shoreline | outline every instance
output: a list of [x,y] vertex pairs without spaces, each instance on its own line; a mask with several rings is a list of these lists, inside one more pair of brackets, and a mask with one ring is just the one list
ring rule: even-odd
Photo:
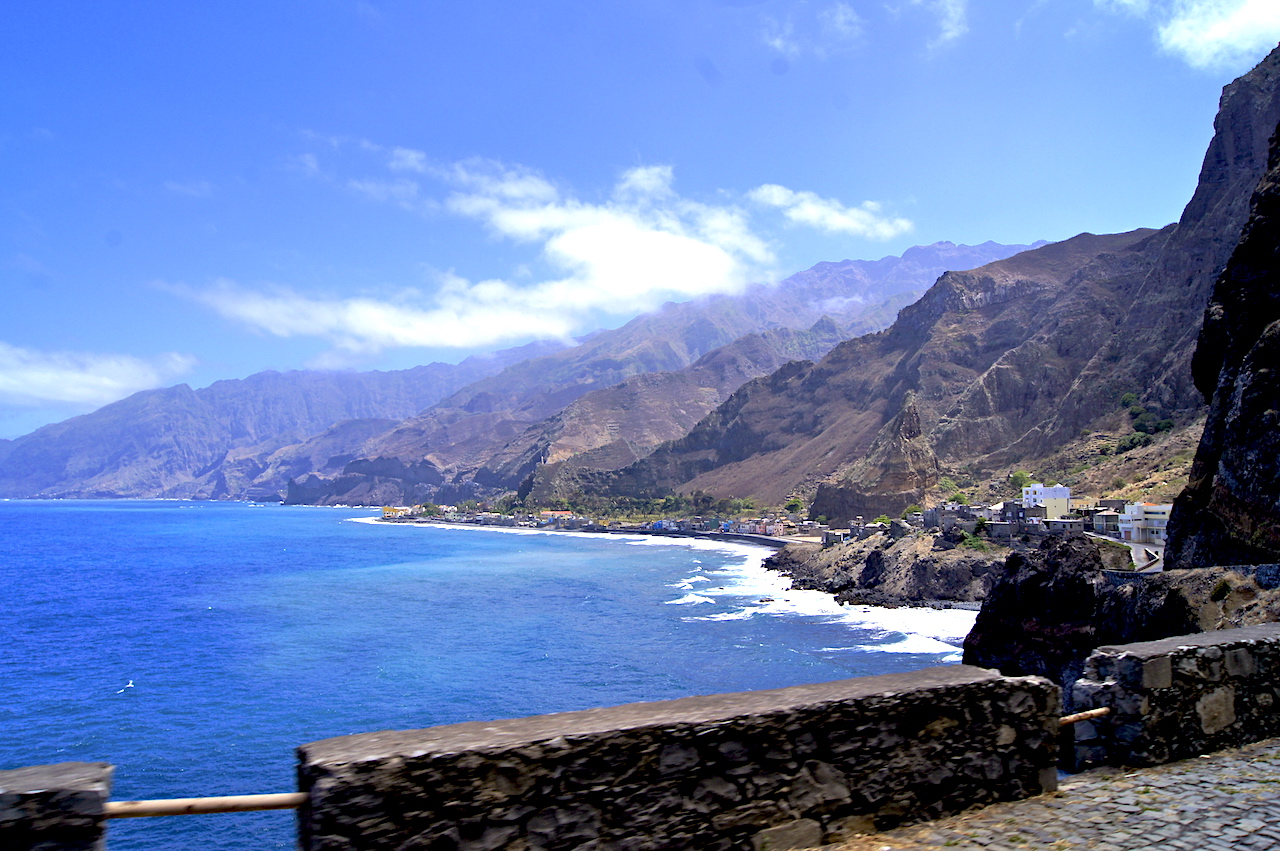
[[592,529],[571,529],[491,525],[435,519],[424,519],[404,520],[375,517],[368,520],[375,523],[391,525],[438,526],[449,528],[470,528],[494,531],[521,531],[525,532],[597,535],[644,536],[718,541],[767,547],[775,551],[798,541],[791,539],[745,533],[705,532],[685,532],[673,530],[596,528]]
[[[738,565],[727,565],[724,569],[740,573],[738,587],[726,587],[721,590],[741,599],[734,613],[709,616],[713,620],[734,620],[752,616],[789,614],[836,619],[852,627],[901,634],[902,640],[888,645],[861,643],[831,650],[858,650],[868,652],[910,652],[945,656],[942,663],[960,662],[960,644],[970,630],[980,605],[938,600],[916,601],[893,607],[867,604],[843,604],[825,590],[793,588],[793,575],[765,564],[770,554],[795,541],[764,536],[735,533],[694,533],[665,530],[577,530],[489,525],[443,521],[386,521],[379,517],[352,518],[353,522],[375,525],[575,536],[599,538],[605,533],[620,541],[629,537],[632,544],[647,543],[714,549],[745,557]],[[686,599],[679,601],[692,604],[696,600]]]

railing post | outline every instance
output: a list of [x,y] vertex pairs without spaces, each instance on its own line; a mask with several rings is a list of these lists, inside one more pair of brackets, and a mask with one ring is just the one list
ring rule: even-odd
[[0,771],[0,848],[13,851],[105,851],[105,805],[108,800],[113,767],[106,763],[70,762]]

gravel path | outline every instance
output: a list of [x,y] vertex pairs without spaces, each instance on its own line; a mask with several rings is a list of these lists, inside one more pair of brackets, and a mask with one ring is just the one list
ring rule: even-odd
[[1223,851],[1230,849],[1280,849],[1280,739],[1273,739],[1233,750],[1150,768],[1136,769],[1101,768],[1063,778],[1058,792],[1021,801],[998,804],[954,817],[859,838],[846,844],[826,846],[825,851],[870,851],[947,848],[1010,851],[1028,849],[1119,851],[1154,848]]

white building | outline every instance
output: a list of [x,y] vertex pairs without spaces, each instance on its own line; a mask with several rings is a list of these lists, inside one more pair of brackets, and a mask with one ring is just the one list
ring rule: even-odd
[[1139,543],[1149,543],[1164,544],[1167,537],[1167,526],[1172,504],[1139,503],[1126,505],[1125,510],[1119,517],[1118,526],[1121,540]]
[[1070,511],[1070,487],[1061,485],[1047,486],[1042,483],[1034,483],[1022,489],[1022,504],[1024,508],[1043,506],[1046,510],[1046,519],[1055,519],[1068,515]]

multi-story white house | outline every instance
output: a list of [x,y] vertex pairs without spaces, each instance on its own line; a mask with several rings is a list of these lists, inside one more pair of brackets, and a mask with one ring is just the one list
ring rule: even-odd
[[1068,515],[1070,511],[1070,487],[1061,485],[1047,486],[1042,483],[1033,483],[1026,487],[1022,488],[1022,504],[1025,509],[1043,505],[1046,511],[1045,515],[1047,519],[1056,519]]
[[1167,535],[1167,526],[1172,504],[1137,503],[1126,505],[1125,510],[1119,517],[1118,527],[1121,540],[1139,543],[1165,543]]

